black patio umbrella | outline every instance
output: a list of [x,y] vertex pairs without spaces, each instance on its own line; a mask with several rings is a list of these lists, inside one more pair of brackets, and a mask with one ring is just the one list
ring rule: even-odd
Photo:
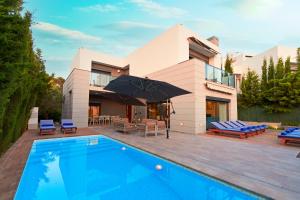
[[[132,76],[127,75],[123,75],[111,81],[104,89],[118,93],[136,98],[140,98],[145,99],[149,102],[158,102],[167,101],[167,105],[170,99],[174,97],[182,95],[189,94],[190,92],[170,84],[166,82],[148,79],[149,78],[143,78]],[[167,126],[167,139],[169,136],[169,131]]]
[[109,92],[97,91],[91,91],[90,94],[92,100],[94,99],[97,103],[97,98],[102,98],[100,97],[107,99],[123,104],[129,105],[144,106],[145,106],[145,103],[133,97],[121,94]]
[[141,98],[145,99],[149,102],[159,102],[167,100],[173,97],[182,95],[191,93],[190,92],[170,84],[166,82],[148,79],[149,78],[143,78],[132,76],[127,75],[123,75],[111,81],[104,89],[118,93],[136,98]]

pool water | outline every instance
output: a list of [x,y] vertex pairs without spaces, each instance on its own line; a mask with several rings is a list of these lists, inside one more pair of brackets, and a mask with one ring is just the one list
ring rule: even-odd
[[133,147],[122,143],[104,136],[84,136],[70,138],[38,140],[33,143],[31,151],[24,170],[15,196],[16,200],[25,200],[35,199],[42,200],[46,199],[63,200],[67,199],[74,200],[112,200],[116,199],[169,200],[186,199],[191,200],[198,199],[262,199],[260,197],[201,174]]

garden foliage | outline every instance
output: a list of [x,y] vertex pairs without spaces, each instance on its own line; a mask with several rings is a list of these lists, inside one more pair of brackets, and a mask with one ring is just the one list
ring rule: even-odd
[[241,84],[241,93],[238,99],[239,106],[246,107],[259,106],[264,107],[265,111],[269,113],[284,113],[289,112],[293,109],[299,108],[300,104],[300,49],[298,49],[297,64],[297,68],[295,72],[291,72],[291,66],[290,57],[286,58],[285,63],[281,57],[278,61],[275,67],[274,63],[273,58],[270,58],[268,68],[267,65],[267,60],[265,59],[263,63],[262,70],[262,76],[259,78],[255,71],[248,70],[248,71],[245,77],[243,77]]
[[32,35],[30,28],[32,22],[31,19],[31,14],[28,12],[22,12],[22,0],[0,0],[0,153],[9,147],[9,145],[17,139],[26,128],[27,121],[30,116],[30,111],[33,106],[39,105],[48,90],[51,77],[46,73],[40,49],[34,50]]

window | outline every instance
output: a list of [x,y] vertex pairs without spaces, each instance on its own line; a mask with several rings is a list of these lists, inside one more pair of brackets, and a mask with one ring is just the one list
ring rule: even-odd
[[90,85],[103,87],[107,85],[112,79],[113,81],[113,78],[109,72],[105,72],[97,70],[92,70],[91,74]]

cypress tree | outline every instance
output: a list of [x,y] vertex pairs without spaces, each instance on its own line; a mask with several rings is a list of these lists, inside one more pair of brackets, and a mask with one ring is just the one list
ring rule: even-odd
[[254,71],[248,69],[248,71],[245,78],[244,77],[242,78],[241,87],[240,86],[241,92],[240,99],[242,102],[242,104],[249,107],[250,106],[256,105],[260,103],[260,83],[258,74]]
[[267,61],[268,60],[264,59],[262,67],[262,71],[261,82],[260,81],[261,85],[261,96],[263,100],[264,98],[265,92],[267,89],[268,82],[267,73]]
[[284,71],[285,76],[286,75],[290,73],[291,72],[290,57],[291,56],[287,57],[287,60],[286,58],[284,69],[285,67]]
[[296,73],[289,73],[288,75],[283,78],[279,80],[276,80],[277,82],[276,86],[272,88],[267,92],[271,93],[271,94],[267,96],[269,102],[265,106],[266,110],[270,112],[276,112],[280,113],[289,112],[295,107],[300,104],[300,76]]
[[268,68],[268,86],[269,88],[273,87],[273,81],[275,77],[275,73],[274,62],[272,57],[270,57],[270,60]]
[[297,50],[297,55],[296,59],[297,63],[297,71],[300,72],[300,46]]
[[283,78],[285,69],[284,68],[283,60],[284,59],[280,58],[279,59],[276,66],[275,77],[277,79],[281,79]]
[[232,59],[228,57],[230,56],[227,55],[225,63],[225,72],[232,74],[233,72],[232,63]]

